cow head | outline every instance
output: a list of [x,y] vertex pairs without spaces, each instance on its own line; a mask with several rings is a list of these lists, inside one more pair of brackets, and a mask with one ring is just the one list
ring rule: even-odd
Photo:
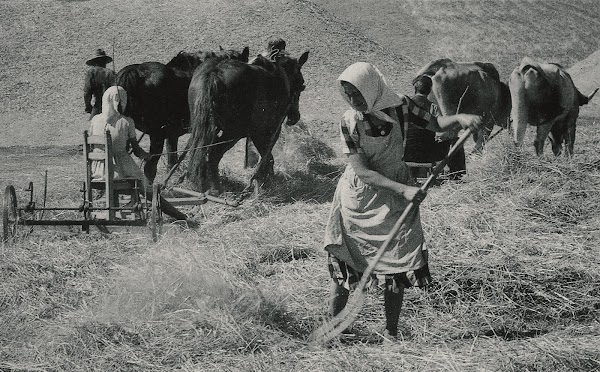
[[509,85],[511,96],[511,116],[513,136],[514,141],[518,146],[522,145],[523,140],[526,130],[528,124],[536,126],[542,125],[549,122],[559,114],[560,110],[560,104],[557,92],[545,75],[536,65],[524,65],[517,67],[512,73],[509,80]]

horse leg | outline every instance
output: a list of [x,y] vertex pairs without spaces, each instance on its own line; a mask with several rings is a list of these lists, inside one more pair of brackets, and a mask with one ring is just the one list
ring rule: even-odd
[[163,149],[164,142],[164,138],[159,136],[150,136],[150,154],[154,155],[151,159],[147,161],[144,167],[144,172],[146,176],[150,182],[154,182],[155,177],[156,177],[158,162]]
[[257,165],[259,161],[259,154],[256,148],[249,137],[247,137],[246,140],[245,156],[244,167],[245,168],[253,167]]
[[261,160],[257,169],[256,170],[252,179],[257,181],[259,187],[263,185],[268,179],[268,178],[274,174],[274,159],[272,153],[273,144],[270,143],[273,136],[270,132],[264,132],[260,133],[253,133],[251,137],[252,141],[256,147],[261,156]]
[[223,143],[208,148],[208,162],[207,166],[208,176],[208,180],[210,187],[208,191],[209,195],[219,195],[222,191],[222,187],[219,175],[219,164],[224,154],[236,144],[237,140],[230,138],[224,135],[218,140]]
[[170,134],[167,138],[165,142],[166,142],[166,147],[168,155],[167,154],[168,159],[168,163],[169,169],[173,168],[177,162],[178,160],[178,154],[177,150],[179,137],[177,134]]

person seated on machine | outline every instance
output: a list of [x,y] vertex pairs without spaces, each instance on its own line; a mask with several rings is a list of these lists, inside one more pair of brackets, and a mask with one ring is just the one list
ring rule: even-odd
[[[102,98],[102,112],[91,119],[89,135],[102,136],[109,130],[112,141],[112,151],[116,178],[128,178],[140,180],[146,186],[144,192],[147,199],[152,199],[151,183],[146,178],[143,172],[130,155],[127,149],[130,145],[134,155],[144,160],[150,159],[151,155],[140,147],[136,138],[134,120],[123,115],[127,102],[127,92],[120,86],[112,86],[105,91]],[[187,216],[178,210],[161,196],[160,201],[161,211],[177,220],[187,220]],[[105,175],[104,162],[92,162],[92,179],[102,179]]]

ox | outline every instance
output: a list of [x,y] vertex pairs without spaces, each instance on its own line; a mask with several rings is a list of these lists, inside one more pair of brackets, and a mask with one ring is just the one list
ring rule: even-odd
[[563,142],[566,146],[566,156],[572,155],[574,146],[576,123],[579,113],[579,107],[588,103],[598,90],[598,88],[588,96],[583,95],[575,86],[569,74],[559,64],[545,63],[539,63],[526,56],[510,76],[509,83],[512,99],[512,110],[511,115],[514,140],[517,145],[522,145],[528,123],[537,127],[536,136],[534,143],[535,150],[537,155],[542,155],[545,140],[549,136],[553,152],[557,157],[562,151]]
[[491,63],[475,62],[454,62],[449,59],[439,59],[428,64],[418,71],[417,76],[424,75],[430,76],[432,80],[432,89],[429,99],[438,105],[443,115],[454,115],[460,107],[460,113],[479,115],[485,118],[481,130],[477,133],[473,133],[473,137],[476,143],[474,151],[481,151],[495,124],[506,129],[510,115],[511,106],[510,92],[507,84],[500,81],[499,74],[495,66]]

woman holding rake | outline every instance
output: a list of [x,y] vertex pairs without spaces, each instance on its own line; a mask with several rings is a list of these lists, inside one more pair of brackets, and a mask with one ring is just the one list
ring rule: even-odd
[[[340,125],[343,149],[348,159],[348,165],[337,186],[326,229],[324,245],[329,254],[329,269],[332,279],[330,305],[331,316],[335,316],[343,310],[347,303],[350,290],[358,284],[364,271],[376,257],[378,251],[402,213],[411,201],[418,204],[425,197],[425,193],[415,186],[407,166],[402,160],[404,150],[403,127],[408,122],[435,132],[445,131],[458,127],[476,129],[481,123],[481,117],[465,114],[436,117],[421,109],[405,96],[396,94],[387,84],[386,80],[376,67],[368,63],[360,62],[351,65],[339,76],[337,83],[341,94],[350,107],[343,115]],[[371,277],[383,285],[386,326],[383,336],[393,338],[397,336],[398,321],[405,287],[424,286],[430,282],[426,248],[418,208],[415,208],[376,263]]]

